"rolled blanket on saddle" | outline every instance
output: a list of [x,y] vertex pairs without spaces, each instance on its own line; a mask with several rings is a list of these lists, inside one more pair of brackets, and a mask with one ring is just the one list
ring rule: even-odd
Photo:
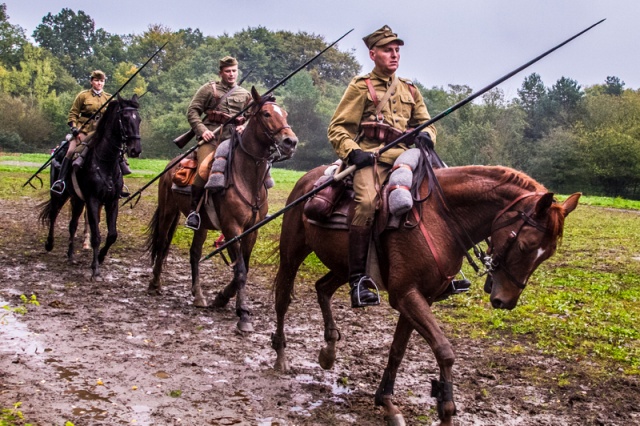
[[410,210],[413,206],[413,198],[410,191],[413,179],[413,172],[418,166],[420,159],[420,149],[413,148],[406,151],[399,156],[396,160],[392,171],[390,175],[388,185],[390,189],[388,200],[390,213],[395,216],[401,216]]
[[[227,164],[230,151],[231,142],[230,138],[220,143],[215,152],[208,181],[205,185],[205,188],[213,192],[219,191],[225,188],[227,182],[226,180]],[[264,182],[267,189],[272,188],[275,184],[270,172],[270,167]]]

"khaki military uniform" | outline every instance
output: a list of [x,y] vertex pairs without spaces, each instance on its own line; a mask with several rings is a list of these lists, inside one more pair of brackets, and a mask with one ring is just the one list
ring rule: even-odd
[[[233,116],[242,110],[252,99],[251,94],[245,89],[236,85],[234,91],[220,102],[220,99],[233,87],[224,85],[222,82],[209,82],[200,87],[194,96],[188,108],[187,114],[187,118],[199,141],[202,139],[202,134],[208,130],[214,131],[223,123],[210,121],[209,116],[202,117],[206,110],[215,110]],[[215,150],[220,141],[225,140],[231,137],[232,130],[232,126],[226,126],[222,131],[221,135],[217,134],[213,141],[202,144],[198,149],[198,174],[195,179],[202,181],[193,183],[197,185],[200,182],[203,187],[208,177],[208,172],[201,176],[200,169],[200,165],[208,158],[207,162],[212,158],[212,154]],[[215,84],[215,97],[214,90],[212,86]]]
[[[366,137],[362,132],[361,123],[376,121],[376,108],[365,80],[369,78],[379,101],[383,99],[395,76],[387,77],[374,71],[369,74],[356,77],[349,84],[335,112],[328,129],[328,137],[339,157],[348,163],[348,154],[357,148],[369,152],[377,151],[384,146],[384,142]],[[396,158],[409,147],[403,142],[381,154],[377,168],[378,176],[374,176],[374,167],[365,167],[354,172],[354,185],[356,206],[352,225],[369,226],[372,222],[379,197],[376,190],[376,184],[384,182]],[[416,127],[429,120],[430,116],[420,91],[416,88],[410,89],[413,84],[410,80],[399,78],[399,82],[381,111],[383,117],[382,121],[402,132]],[[429,133],[435,144],[436,130],[434,126],[429,126],[421,131]]]
[[[82,133],[88,134],[96,129],[98,120],[96,119],[90,123],[83,127],[83,126],[107,101],[112,96],[104,91],[100,94],[96,94],[92,89],[81,91],[76,97],[68,114],[68,124],[79,129],[82,127]],[[101,112],[105,112],[106,107],[101,110]]]

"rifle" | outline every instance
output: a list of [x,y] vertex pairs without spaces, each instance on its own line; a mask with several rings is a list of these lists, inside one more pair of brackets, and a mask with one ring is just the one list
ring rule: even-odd
[[[175,144],[181,149],[189,142],[192,140],[195,135],[195,131],[191,128],[190,130],[182,134],[174,139],[173,142]],[[253,68],[238,82],[238,86],[242,85],[242,84],[253,71]]]
[[[123,207],[135,197],[137,197],[137,201],[131,205],[133,209],[138,202],[142,192],[148,187],[196,149],[204,141],[201,141],[195,145],[180,156],[175,160],[160,173],[140,189],[126,199],[122,204]],[[262,96],[265,96],[271,93],[298,72],[316,59],[326,51],[332,47],[352,31],[354,30],[351,29],[313,57],[293,71],[265,92]],[[234,120],[250,108],[253,104],[251,101],[250,103],[220,126],[219,128],[222,128]]]
[[[399,144],[401,142],[417,135],[420,131],[450,114],[513,76],[591,29],[606,20],[602,19],[594,24],[524,64],[473,94],[455,104],[409,132],[404,134],[377,151],[376,157]],[[357,166],[352,165],[341,172],[332,176],[332,178],[292,202],[277,212],[271,215],[218,247],[199,261],[205,261],[223,250],[230,245],[238,241],[248,234],[253,232],[287,211],[313,196],[325,188],[336,182],[340,181],[355,171]]]
[[[105,106],[108,105],[111,100],[120,93],[129,82],[160,52],[170,41],[167,41],[127,80],[105,103],[101,105],[99,109],[95,112],[92,115],[78,130],[80,132],[85,126],[96,118],[100,113]],[[36,189],[30,182],[34,178],[49,165],[55,156],[66,144],[62,144],[57,147],[51,155],[49,159],[22,185],[23,187],[28,184]],[[42,180],[38,177],[41,183],[42,188]]]

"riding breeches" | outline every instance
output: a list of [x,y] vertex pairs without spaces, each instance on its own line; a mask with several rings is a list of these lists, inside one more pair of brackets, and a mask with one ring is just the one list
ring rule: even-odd
[[209,176],[209,171],[213,160],[214,154],[219,144],[218,140],[214,139],[199,146],[197,150],[197,164],[198,162],[197,171],[198,171],[194,180],[193,185],[203,188],[208,180]]
[[[71,138],[68,143],[69,143],[69,146],[67,151],[65,155],[66,158],[71,159],[77,151],[79,151],[78,147],[83,143],[87,136],[87,135],[83,133],[79,133],[77,137]],[[80,143],[79,145],[77,141],[81,142]]]
[[376,167],[370,166],[355,171],[353,178],[353,187],[355,195],[355,206],[354,215],[351,224],[357,226],[372,226],[380,196],[378,192],[385,181],[391,170],[392,166],[384,163],[378,163]]

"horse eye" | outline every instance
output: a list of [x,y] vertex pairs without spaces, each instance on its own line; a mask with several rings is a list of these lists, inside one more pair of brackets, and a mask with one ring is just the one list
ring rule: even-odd
[[263,115],[265,118],[270,118],[271,116],[272,115],[268,112],[264,112]]

